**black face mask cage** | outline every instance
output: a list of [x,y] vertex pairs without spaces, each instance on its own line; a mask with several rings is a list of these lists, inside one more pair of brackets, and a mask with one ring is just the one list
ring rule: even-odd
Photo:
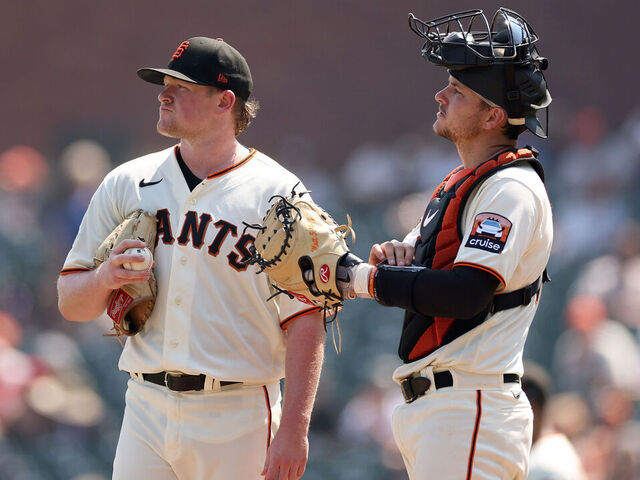
[[[500,70],[489,69],[500,76],[497,83],[493,84],[500,92],[488,90],[471,81],[474,77],[467,75],[467,85],[506,109],[509,117],[509,135],[514,138],[526,128],[539,137],[546,138],[548,125],[548,108],[551,98],[546,87],[546,83],[529,85],[534,91],[527,91],[527,82],[523,83],[523,79],[516,80],[516,70],[529,72],[530,80],[540,82],[533,77],[538,71],[541,76],[542,82],[546,82],[542,73],[548,66],[548,60],[540,56],[534,44],[540,39],[529,23],[519,14],[509,9],[501,7],[495,12],[490,25],[482,10],[478,9],[464,11],[436,18],[425,22],[409,13],[409,26],[413,32],[426,40],[422,47],[422,56],[433,64],[446,67],[452,72],[465,72],[475,70],[470,67],[500,67]],[[547,118],[546,129],[538,122],[535,111],[546,108]],[[540,92],[540,98],[536,99],[536,87],[546,89]],[[482,86],[486,87],[484,80]]]
[[[534,44],[538,40],[538,36],[526,20],[516,12],[505,8],[499,8],[495,14],[490,26],[482,10],[478,9],[455,13],[424,22],[411,13],[409,15],[409,25],[412,31],[426,40],[422,48],[422,55],[433,63],[455,69],[476,66],[483,66],[506,63],[514,65],[523,65],[533,62],[542,64],[546,61],[539,56]],[[543,70],[547,65],[540,65]]]

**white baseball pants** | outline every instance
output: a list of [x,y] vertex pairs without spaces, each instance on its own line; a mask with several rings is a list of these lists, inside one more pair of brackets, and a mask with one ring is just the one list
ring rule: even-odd
[[528,400],[518,384],[505,384],[502,389],[488,389],[478,390],[449,387],[429,392],[412,403],[398,406],[393,415],[393,431],[396,442],[401,452],[411,480],[525,480],[528,472],[528,457],[531,445],[533,414]]
[[265,386],[245,387],[219,392],[173,392],[164,387],[130,378],[126,395],[126,406],[114,463],[113,480],[146,479],[167,480],[258,480],[263,478],[260,474],[263,468],[268,445],[278,428],[281,412],[280,383]]

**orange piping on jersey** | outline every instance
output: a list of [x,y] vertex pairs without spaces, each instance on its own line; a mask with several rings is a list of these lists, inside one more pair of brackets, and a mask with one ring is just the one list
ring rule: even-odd
[[[212,173],[205,178],[210,179],[221,176],[243,165],[253,158],[257,152],[257,150],[253,148],[249,148],[250,151],[247,157],[246,157],[238,163],[217,172]],[[180,144],[176,144],[174,148],[174,153],[177,158],[180,150]]]
[[267,409],[268,414],[267,437],[267,452],[270,446],[271,437],[272,423],[272,412],[271,410],[269,394],[266,386],[262,386],[265,398]]
[[[442,218],[441,229],[435,235],[435,251],[430,268],[440,270],[451,270],[462,241],[459,228],[459,222],[466,200],[472,192],[478,181],[491,174],[494,169],[504,168],[509,164],[522,159],[536,159],[530,149],[517,149],[519,150],[506,152],[473,168],[456,167],[433,192],[432,199],[444,192],[449,192],[455,188],[453,195],[447,206]],[[434,317],[434,322],[425,330],[411,350],[408,359],[412,361],[423,357],[442,345],[446,334],[456,319],[440,317]],[[498,275],[501,285],[505,284],[504,279]]]
[[206,179],[210,179],[221,176],[247,163],[250,159],[254,157],[258,150],[251,148],[248,156],[238,163],[219,171],[209,175]]
[[92,269],[87,268],[79,267],[77,268],[65,268],[61,270],[60,275],[62,276],[77,273],[90,271]]
[[458,262],[453,265],[453,269],[458,266],[464,266],[479,269],[491,274],[496,277],[499,281],[503,289],[507,285],[503,277],[499,273],[492,269],[483,265],[477,264],[470,262]]
[[280,323],[280,328],[285,329],[291,321],[313,312],[321,311],[323,307],[313,307],[306,309],[296,313],[290,316]]
[[466,478],[466,480],[471,480],[472,476],[473,467],[473,463],[475,452],[479,427],[482,411],[481,390],[476,390],[477,401],[477,411],[471,447],[468,464],[468,468]]

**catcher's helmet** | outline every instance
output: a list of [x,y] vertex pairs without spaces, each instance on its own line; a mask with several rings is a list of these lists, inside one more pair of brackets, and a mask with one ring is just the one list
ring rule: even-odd
[[409,26],[418,35],[426,40],[422,48],[422,56],[436,65],[448,67],[449,73],[490,102],[507,110],[511,136],[515,137],[526,128],[544,139],[548,134],[536,117],[537,111],[548,107],[552,100],[542,71],[548,67],[548,61],[539,55],[534,43],[538,40],[538,36],[526,20],[514,11],[504,8],[498,8],[490,24],[481,9],[461,12],[441,17],[425,22],[409,13]]

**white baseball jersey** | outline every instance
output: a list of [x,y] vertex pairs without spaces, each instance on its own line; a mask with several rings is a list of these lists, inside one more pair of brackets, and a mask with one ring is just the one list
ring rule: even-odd
[[[482,183],[470,196],[464,209],[461,226],[463,238],[453,265],[464,265],[482,269],[494,275],[501,282],[497,292],[506,293],[517,290],[534,282],[543,272],[550,255],[552,243],[552,217],[550,204],[544,185],[534,169],[529,166],[515,166],[498,171]],[[394,374],[394,379],[399,380],[427,366],[433,366],[437,369],[455,368],[469,372],[482,373],[517,373],[522,375],[522,353],[528,330],[537,308],[537,301],[533,301],[528,305],[502,311],[489,316],[483,323],[449,343],[442,346],[426,357],[399,367]],[[420,224],[405,237],[404,242],[415,244],[419,230]],[[490,232],[495,232],[496,241],[485,240]]]
[[[132,160],[116,168],[107,175],[92,198],[72,248],[65,262],[62,274],[91,269],[96,248],[128,214],[140,208],[156,216],[158,223],[155,273],[158,285],[157,301],[143,332],[128,338],[119,362],[119,369],[131,372],[177,371],[189,374],[204,374],[228,381],[271,383],[284,377],[285,339],[283,328],[297,317],[317,309],[281,294],[271,301],[265,301],[274,293],[265,274],[256,274],[257,268],[244,266],[239,262],[249,254],[247,248],[253,239],[255,231],[244,232],[244,223],[260,223],[272,196],[288,194],[299,181],[294,175],[265,155],[254,150],[238,164],[207,176],[193,191],[189,190],[176,158],[177,146]],[[296,191],[304,191],[304,186],[299,184]]]

